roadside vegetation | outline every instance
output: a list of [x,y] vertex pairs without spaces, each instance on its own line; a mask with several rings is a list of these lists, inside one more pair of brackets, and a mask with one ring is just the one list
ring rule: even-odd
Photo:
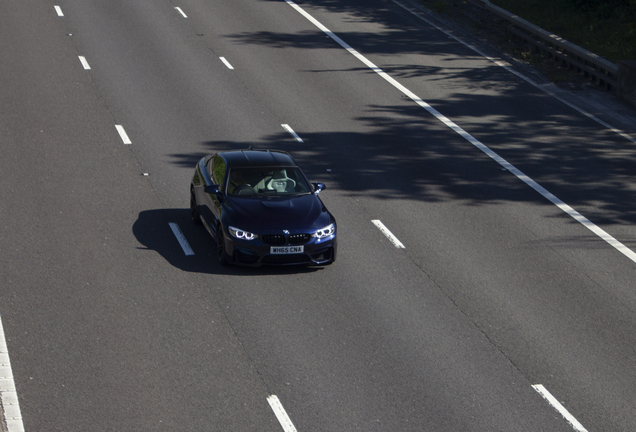
[[[618,63],[622,60],[636,60],[636,0],[490,0],[490,2],[530,22],[614,63]],[[476,6],[481,0],[417,0],[425,7],[473,34],[477,38],[497,47],[514,58],[531,66],[540,72],[549,80],[561,86],[574,89],[589,84],[588,80],[574,71],[563,67],[550,56],[537,50],[531,45],[519,39],[506,30],[509,22]]]
[[636,60],[636,0],[489,0],[494,4],[515,14],[538,26],[615,63],[624,60]]

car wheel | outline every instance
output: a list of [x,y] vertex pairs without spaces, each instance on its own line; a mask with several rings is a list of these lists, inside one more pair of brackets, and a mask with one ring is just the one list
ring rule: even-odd
[[230,264],[230,260],[225,248],[225,239],[223,230],[221,226],[219,225],[216,238],[218,258],[221,265],[226,266]]
[[196,225],[201,225],[202,223],[198,209],[198,208],[195,195],[193,190],[191,190],[190,199],[190,213],[192,222]]

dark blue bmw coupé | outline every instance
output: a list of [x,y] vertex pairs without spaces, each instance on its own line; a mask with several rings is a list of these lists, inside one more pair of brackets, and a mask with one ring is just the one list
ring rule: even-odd
[[310,183],[290,155],[281,150],[246,150],[221,152],[204,157],[197,163],[190,189],[190,208],[192,221],[196,224],[202,224],[216,241],[219,260],[222,265],[235,264],[252,266],[269,265],[326,265],[335,262],[337,248],[335,219],[317,195],[326,187],[321,183]]

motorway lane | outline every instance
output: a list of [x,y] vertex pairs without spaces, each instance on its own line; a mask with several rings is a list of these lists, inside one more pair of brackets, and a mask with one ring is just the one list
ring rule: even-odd
[[197,2],[189,2],[187,8],[199,11],[193,18],[198,33],[213,31],[213,35],[208,38],[215,51],[226,53],[235,66],[235,76],[248,87],[253,97],[269,108],[270,112],[282,121],[288,122],[308,140],[306,147],[313,147],[311,140],[314,134],[324,134],[355,130],[368,131],[366,126],[361,127],[350,119],[365,114],[367,105],[381,104],[391,93],[376,87],[371,93],[368,88],[374,85],[375,77],[365,71],[359,74],[348,73],[360,68],[360,64],[334,42],[304,20],[284,2],[263,2],[250,5],[249,9],[238,5],[239,11],[235,13],[232,9],[196,8]]
[[[183,191],[189,181],[190,169],[202,155],[209,153],[208,142],[212,140],[229,143],[235,140],[258,143],[260,134],[269,128],[270,133],[282,132],[280,125],[270,121],[267,113],[254,103],[232,76],[232,72],[202,43],[185,18],[175,10],[171,2],[164,2],[159,6],[141,3],[109,4],[107,14],[102,14],[103,5],[81,2],[68,2],[65,8],[68,12],[69,29],[75,34],[78,50],[90,52],[93,63],[92,76],[117,121],[124,123],[133,143],[133,151],[151,174],[151,182],[164,193],[168,194],[172,203],[186,202]],[[216,109],[220,101],[224,101],[222,109]]]
[[[543,401],[526,386],[520,390],[510,388],[512,386],[510,381],[498,384],[506,390],[497,387],[498,396],[481,398],[478,400],[498,401],[496,398],[508,399],[511,394],[515,396],[509,399],[520,402],[519,405],[527,407],[527,413],[521,415],[524,420],[515,427],[509,410],[500,415],[492,415],[493,407],[499,404],[493,403],[476,419],[470,419],[470,414],[474,414],[467,406],[471,391],[475,390],[475,382],[468,382],[462,386],[453,380],[454,373],[449,373],[442,378],[433,379],[441,381],[433,389],[421,389],[421,392],[398,389],[400,384],[408,382],[407,376],[420,384],[427,382],[422,369],[409,370],[414,367],[405,365],[410,359],[420,359],[423,351],[422,344],[412,344],[421,348],[404,361],[383,353],[380,356],[384,365],[399,364],[411,373],[395,373],[391,370],[381,370],[383,378],[377,378],[378,373],[366,376],[365,372],[373,371],[373,368],[361,371],[359,379],[362,387],[372,389],[371,396],[356,394],[352,384],[346,380],[361,363],[353,361],[375,353],[373,347],[380,344],[380,341],[395,339],[396,333],[403,333],[405,328],[411,327],[421,330],[408,335],[408,342],[403,343],[407,345],[423,335],[431,323],[426,321],[426,315],[414,311],[419,303],[405,304],[404,299],[413,296],[423,288],[419,283],[414,283],[413,280],[419,280],[423,276],[417,273],[407,261],[406,265],[401,261],[372,265],[372,271],[362,271],[352,279],[347,268],[365,269],[371,266],[355,257],[355,250],[375,251],[373,242],[367,244],[365,238],[375,229],[371,224],[367,230],[361,230],[355,236],[352,234],[347,235],[347,227],[362,226],[358,216],[361,213],[360,208],[346,208],[350,199],[345,199],[352,190],[366,196],[359,198],[363,200],[362,209],[367,209],[368,217],[365,218],[365,222],[377,216],[378,212],[383,220],[387,220],[384,216],[386,214],[389,221],[395,219],[395,208],[398,208],[398,213],[404,213],[395,201],[382,205],[384,200],[376,198],[380,193],[382,197],[386,197],[388,192],[399,191],[404,197],[412,196],[414,191],[408,187],[412,182],[409,182],[409,178],[418,178],[421,181],[435,185],[448,178],[448,175],[421,179],[421,175],[417,175],[416,162],[421,162],[422,158],[414,159],[412,168],[404,169],[402,173],[395,172],[402,167],[403,156],[419,156],[418,149],[408,147],[404,138],[399,138],[407,135],[407,139],[412,139],[416,126],[406,129],[407,120],[412,110],[408,108],[408,103],[399,100],[399,96],[394,96],[390,104],[382,103],[385,93],[393,92],[383,89],[367,93],[357,92],[363,95],[359,99],[365,102],[362,108],[354,108],[354,114],[375,107],[374,115],[368,118],[368,124],[360,124],[353,114],[340,112],[337,108],[356,106],[355,97],[345,93],[347,97],[341,102],[338,97],[334,97],[335,91],[326,96],[322,83],[313,84],[316,80],[307,81],[308,95],[306,99],[313,102],[319,100],[332,99],[335,108],[333,113],[325,117],[325,110],[318,110],[316,115],[307,116],[309,103],[303,103],[295,109],[291,104],[295,99],[292,96],[295,92],[281,95],[279,102],[272,95],[280,94],[276,90],[267,94],[260,84],[257,89],[250,89],[253,94],[259,94],[259,102],[262,103],[265,101],[271,113],[277,113],[271,117],[278,117],[279,108],[286,107],[290,114],[297,110],[298,123],[308,117],[311,119],[311,125],[316,131],[320,130],[320,119],[325,118],[330,128],[334,118],[340,118],[341,125],[325,134],[301,134],[303,137],[309,137],[308,143],[318,143],[325,147],[318,149],[312,145],[307,152],[295,152],[303,161],[309,164],[309,172],[320,173],[325,166],[335,166],[335,175],[337,175],[338,183],[329,183],[344,190],[343,199],[337,201],[336,208],[343,209],[338,214],[345,245],[357,245],[348,251],[344,248],[343,258],[333,270],[330,268],[320,274],[326,279],[319,286],[312,285],[316,279],[312,271],[307,274],[300,272],[297,278],[285,273],[267,277],[261,272],[255,274],[256,278],[236,277],[244,274],[239,270],[232,270],[229,276],[220,278],[231,287],[219,293],[219,296],[227,306],[233,305],[227,313],[234,327],[238,329],[243,345],[248,346],[248,351],[255,358],[271,356],[270,352],[280,352],[287,355],[289,364],[289,375],[307,370],[324,371],[311,379],[305,379],[303,384],[296,393],[290,392],[288,398],[284,400],[286,407],[289,400],[298,416],[300,424],[307,423],[307,428],[319,429],[328,415],[329,409],[312,416],[308,413],[308,407],[303,401],[305,398],[293,397],[299,394],[304,396],[311,391],[313,383],[329,389],[319,393],[314,408],[329,406],[329,396],[340,393],[338,391],[341,387],[348,391],[337,400],[346,405],[350,401],[357,401],[351,405],[358,407],[353,414],[350,409],[339,417],[334,417],[331,423],[324,423],[324,430],[333,430],[337,424],[347,424],[353,430],[369,430],[370,427],[366,422],[377,412],[384,414],[381,416],[389,425],[401,426],[401,429],[416,428],[422,424],[430,424],[432,430],[456,430],[461,425],[461,428],[475,427],[473,430],[489,430],[498,427],[506,430],[515,430],[516,427],[522,430],[521,424],[526,428],[535,420],[542,425],[539,429],[558,430],[557,428],[564,427],[562,421],[557,418],[554,425],[547,427],[541,422],[546,421],[543,416],[552,416],[553,412],[544,405]],[[100,92],[108,100],[107,104],[116,117],[128,119],[126,116],[119,117],[121,113],[130,114],[131,121],[140,123],[131,129],[136,132],[131,134],[135,142],[135,153],[140,158],[144,170],[153,172],[169,172],[172,169],[174,173],[166,174],[165,181],[152,180],[154,188],[157,190],[159,199],[162,200],[166,207],[180,207],[176,199],[179,179],[188,177],[185,169],[176,169],[165,161],[172,143],[176,143],[181,131],[174,132],[174,124],[165,124],[165,119],[173,119],[173,112],[160,112],[166,108],[161,108],[158,114],[151,115],[147,113],[148,107],[156,106],[156,103],[152,103],[153,98],[161,98],[151,89],[164,89],[166,82],[172,82],[165,78],[164,87],[153,85],[153,80],[143,73],[137,75],[150,83],[147,84],[149,88],[140,99],[136,92],[129,97],[111,96],[115,86],[107,86],[100,79],[100,72],[92,72]],[[429,162],[427,167],[438,173],[452,173],[461,187],[462,183],[482,177],[483,173],[479,169],[470,168],[467,159],[476,158],[487,164],[483,158],[468,150],[469,157],[464,158],[461,169],[451,170],[451,167],[457,162],[451,159],[451,156],[463,155],[467,152],[463,143],[460,144],[455,137],[433,124],[434,122],[418,118],[421,124],[426,122],[426,138],[431,143],[436,154],[444,157],[448,162],[436,164]],[[332,287],[332,289],[353,289],[361,294],[351,301],[349,299],[342,300],[332,291],[328,292],[338,300],[335,303],[342,307],[334,311],[325,308],[324,299],[319,297],[315,303],[304,299],[309,293],[317,290]],[[435,365],[432,369],[434,373],[441,369],[440,364],[447,362],[448,355],[443,355],[457,345],[463,346],[461,342],[474,337],[470,331],[458,332],[460,334],[450,338],[448,333],[453,333],[450,329],[440,333],[439,339],[448,342],[429,356],[437,358],[433,363]],[[486,352],[476,366],[469,361],[453,365],[456,369],[449,367],[453,372],[457,370],[464,372],[473,367],[485,376],[492,378],[493,372],[488,373],[493,354],[493,348],[487,340],[482,337],[477,345]],[[327,354],[321,364],[306,353],[310,353],[310,343],[306,341],[314,341],[314,350],[321,353],[339,353],[333,348],[334,340],[357,339],[358,345],[351,351],[343,351],[339,359],[331,361]],[[417,407],[424,400],[430,397],[432,406],[446,399],[440,397],[438,392],[433,391],[444,387],[441,383],[447,378],[449,383],[454,383],[449,391],[456,396],[448,399],[451,406],[448,410],[442,408],[432,409],[423,413],[421,418],[413,413],[418,411]],[[413,226],[421,221],[421,216],[427,207],[427,201],[423,200],[423,204],[411,199],[398,202],[407,206],[412,205],[411,217],[398,224],[389,224],[393,229],[399,230],[403,226],[410,235]],[[282,340],[276,343],[281,346],[280,350],[272,350],[263,340],[262,323],[270,323],[270,327],[279,320],[288,323],[277,330],[277,335],[291,335],[291,341],[287,341],[287,338],[275,337]],[[200,140],[207,138],[199,138],[207,134],[205,126],[195,125],[195,132],[190,132],[191,135],[182,135],[191,139],[184,139],[185,143],[179,151],[191,157],[201,151]],[[283,300],[289,291],[300,283],[315,290],[306,289],[299,294],[306,294],[300,298],[294,297],[294,303],[290,305],[291,311],[280,307],[264,307],[264,311],[260,311],[261,304]],[[411,318],[400,320],[400,324],[391,329],[377,330],[377,334],[364,335],[376,326],[374,317],[384,315],[395,318],[400,316],[398,311]],[[334,323],[344,320],[340,326],[332,326],[333,337],[324,340],[320,345],[311,337],[315,325],[322,321]],[[294,57],[293,67],[283,66],[285,73],[273,73],[274,76],[285,77],[285,83],[290,81],[291,71],[299,69],[302,71],[310,70],[304,65],[313,63],[309,58],[299,62],[296,54]],[[405,291],[394,302],[403,307],[399,309],[394,305],[389,305],[383,290],[385,286],[400,287],[401,285],[410,288]],[[257,137],[268,136],[265,142],[284,135],[270,131],[276,131],[280,118],[276,118],[277,122],[270,121],[261,135],[256,127],[250,132]],[[251,139],[247,136],[241,139],[230,137],[206,143],[217,147],[223,144],[240,145]],[[299,318],[295,312],[299,305],[322,312],[317,313],[308,321]],[[501,172],[488,174],[490,181],[480,187],[472,187],[482,194],[491,193],[488,189],[490,184],[501,180]],[[153,147],[158,140],[149,139],[154,137],[160,138],[174,134],[174,138],[166,139],[158,147],[164,152],[164,157],[150,156],[153,153],[148,148]],[[380,406],[380,401],[387,399],[387,393],[383,393],[382,389],[391,389],[403,398],[398,403],[388,400],[388,408]],[[284,291],[277,296],[265,299],[257,297],[262,302],[254,303],[255,290],[277,293],[273,289],[280,289]],[[267,371],[269,367],[283,368],[287,364],[282,359],[281,362],[257,361],[259,370]],[[350,312],[359,307],[373,312],[364,317],[355,316],[361,319],[353,321],[343,318],[353,314]],[[431,227],[419,228],[417,235],[434,232],[450,221],[439,220],[440,225],[431,224]],[[171,256],[170,250],[161,245],[153,244],[163,251],[167,261],[174,265],[181,261]],[[537,223],[533,218],[529,222],[524,208],[519,209],[520,223],[523,226]],[[280,386],[279,373],[264,374],[272,379],[267,379],[271,386]],[[355,79],[365,84],[373,75],[363,71],[355,75]],[[433,310],[446,312],[442,316],[456,316],[458,310],[440,308],[436,302]],[[484,219],[483,213],[475,213],[475,220],[489,220],[492,227],[500,226],[498,219]],[[466,278],[466,269],[462,267],[461,255],[457,255],[457,268],[454,270]],[[336,70],[355,70],[350,60],[345,60],[344,66],[341,63]],[[435,191],[438,201],[449,201],[447,191]],[[387,167],[396,167],[391,171],[391,181],[377,181],[387,172]],[[402,158],[385,156],[388,150],[400,149]],[[398,115],[392,112],[386,115],[384,105],[400,107]],[[454,207],[446,208],[438,213],[438,219],[444,219],[445,213],[454,214]],[[400,275],[389,281],[383,274],[392,274],[393,269],[400,269]],[[361,153],[362,149],[370,156],[364,161],[356,160],[353,156]],[[498,373],[506,362],[500,358],[493,367]],[[396,348],[397,353],[409,351],[403,345],[395,346],[385,342],[388,346]],[[174,104],[163,103],[162,106],[177,106],[187,110],[187,104],[184,102]],[[495,249],[508,239],[505,235],[489,248]],[[304,82],[302,76],[306,74],[297,73],[291,81],[299,83]],[[140,213],[140,218],[162,219],[154,214]],[[375,307],[362,307],[358,297],[363,298]],[[182,269],[197,271],[197,266],[183,264]],[[199,110],[186,111],[182,115],[183,118],[196,114]],[[456,280],[450,277],[446,283],[448,287],[455,287]],[[472,230],[464,230],[459,238],[470,237]],[[531,420],[527,418],[537,411],[541,413],[540,418]],[[538,201],[532,197],[526,197],[531,194],[521,193],[523,200]],[[362,178],[351,174],[351,171],[364,172],[366,175]],[[387,424],[376,424],[375,426],[378,430],[386,430]],[[447,323],[432,323],[440,326],[453,329],[454,327]],[[454,229],[456,219],[451,218],[448,230]],[[196,104],[199,99],[195,97],[188,98],[188,103]],[[164,7],[160,16],[167,17],[169,8]],[[370,346],[370,353],[364,354],[361,346]],[[178,102],[181,96],[171,95],[171,102]],[[295,148],[288,140],[283,144],[285,148]],[[330,371],[330,366],[339,365],[340,371]],[[405,419],[417,423],[414,425],[401,424]],[[86,39],[76,38],[78,46],[82,45]],[[338,153],[334,149],[343,149],[343,144],[347,145],[346,151]],[[414,248],[418,255],[427,248]],[[218,122],[218,126],[228,123],[228,118]],[[240,123],[232,118],[231,125],[240,125]],[[230,131],[243,129],[229,127],[227,132],[230,135]],[[97,42],[103,35],[91,36]],[[391,382],[391,377],[397,375],[397,383]],[[514,228],[510,229],[510,236],[516,236]],[[323,377],[328,376],[328,371],[334,376],[329,380]],[[237,104],[235,111],[241,113],[240,104]],[[432,243],[441,241],[439,237],[430,240]],[[313,162],[316,156],[322,156],[319,162]],[[505,283],[497,281],[497,287],[505,286]],[[328,155],[339,154],[341,156],[339,159]],[[111,34],[127,34],[119,30]],[[513,373],[514,380],[520,379],[520,376]],[[137,239],[148,238],[153,236],[138,236]],[[380,257],[366,262],[381,261]],[[450,147],[450,150],[441,150],[442,146]],[[444,268],[444,262],[434,268]],[[248,312],[257,316],[253,319],[245,319],[252,316]],[[113,83],[119,82],[117,79],[109,78]],[[448,429],[442,429],[442,424],[448,425]],[[151,55],[145,54],[152,58],[151,61],[158,61]],[[132,83],[141,84],[140,78]],[[453,416],[449,419],[448,412],[453,412]],[[269,57],[271,53],[269,50],[264,55]],[[407,243],[410,253],[412,244]],[[274,86],[284,87],[280,82]],[[400,414],[409,413],[401,419]],[[194,92],[184,92],[187,95],[192,95]],[[200,84],[197,88],[208,88]],[[310,130],[310,126],[299,130]],[[161,34],[156,29],[153,34]],[[178,49],[166,51],[179,52]],[[142,139],[135,139],[135,136],[143,137]],[[329,106],[325,102],[321,107]],[[242,79],[246,86],[247,79]],[[135,106],[134,99],[139,99]],[[190,76],[183,81],[186,82],[190,79]],[[377,238],[382,239],[376,231]],[[419,390],[418,385],[412,385]],[[158,209],[157,214],[163,213]],[[153,68],[146,68],[145,72]],[[346,264],[340,265],[343,260]],[[417,243],[417,244],[430,244],[430,243]],[[218,268],[210,271],[216,272]],[[302,65],[302,69],[296,66]],[[401,236],[402,239],[409,236]],[[359,350],[361,354],[355,354]],[[186,197],[180,199],[185,201]],[[514,187],[509,188],[514,191]]]

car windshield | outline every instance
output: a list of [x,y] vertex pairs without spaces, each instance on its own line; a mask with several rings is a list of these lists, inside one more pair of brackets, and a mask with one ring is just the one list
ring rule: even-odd
[[259,167],[257,168],[231,168],[229,174],[227,188],[227,194],[231,196],[251,197],[258,196],[285,195],[295,195],[311,193],[312,189],[298,167]]

